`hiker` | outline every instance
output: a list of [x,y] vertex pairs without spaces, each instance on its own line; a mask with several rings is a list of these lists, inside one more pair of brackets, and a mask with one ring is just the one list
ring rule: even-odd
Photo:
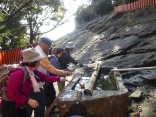
[[[54,68],[61,69],[59,61],[59,59],[62,55],[63,50],[60,48],[54,48],[51,50],[51,54],[52,54],[49,58],[50,63],[54,66],[56,67]],[[62,89],[61,84],[58,84],[58,88],[60,92]],[[49,73],[51,75],[55,75],[50,73]],[[54,98],[54,99],[56,98],[52,97],[50,98]],[[64,81],[63,84],[65,83]],[[56,95],[56,92],[55,93]]]
[[[41,57],[42,55],[41,61],[40,59],[38,70],[46,74],[47,74],[47,70],[50,73],[57,75],[63,76],[67,76],[71,74],[69,71],[65,71],[57,69],[49,62],[48,58],[47,54],[48,55],[49,48],[51,47],[52,43],[52,42],[49,38],[43,37],[39,40],[39,43],[35,48],[40,55]],[[43,88],[44,85],[44,90],[41,91],[43,92],[37,95],[32,91],[30,95],[31,98],[36,99],[37,99],[38,102],[40,106],[36,109],[34,110],[35,112],[35,117],[43,117],[45,112],[45,105],[48,108],[53,101],[55,99],[48,98],[54,95],[51,90],[53,87],[52,83],[49,83],[45,85],[45,83],[43,82],[41,83],[39,83],[39,87],[42,88]],[[28,109],[28,113],[29,117],[31,117],[31,115],[33,110],[34,109],[29,106]]]
[[[58,69],[62,69],[61,68],[59,60],[61,58],[63,51],[63,49],[59,48],[53,48],[51,52],[52,54],[49,58],[49,60],[53,66],[54,66]],[[61,82],[57,82],[59,91],[62,91],[63,87],[64,89],[65,83],[66,82],[59,83]],[[70,71],[68,69],[64,69],[66,71]],[[54,74],[49,74],[52,75]]]
[[[53,48],[51,51],[52,54],[49,58],[49,60],[53,66],[54,66],[58,69],[62,69],[61,68],[59,60],[62,56],[63,50],[62,48]],[[59,91],[62,91],[63,87],[64,89],[65,83],[66,82],[60,82],[62,83],[58,82],[57,81]],[[71,70],[67,69],[63,69],[63,70],[72,72],[76,69],[71,69],[73,70],[69,69]]]
[[[40,77],[39,81],[46,82],[50,82],[52,83],[58,81],[62,81],[66,80],[63,78],[61,79],[57,76],[53,76],[47,75],[37,70],[38,64],[39,66],[39,61],[42,57],[35,49],[31,48],[23,50],[22,54],[23,56],[23,60],[21,64],[22,68],[25,69],[26,72],[25,72],[21,69],[16,68],[13,70],[11,72],[9,76],[8,80],[6,84],[6,88],[3,93],[2,98],[2,117],[28,117],[27,112],[26,106],[28,105],[32,107],[33,109],[37,109],[40,106],[37,100],[31,98],[30,99],[29,94],[32,87],[33,89],[36,94],[40,92],[43,89],[40,89],[38,84],[35,78],[35,75],[39,77]],[[23,76],[28,75],[25,77]]]
[[79,67],[83,67],[83,64],[77,61],[71,57],[70,53],[74,50],[75,46],[73,42],[67,42],[65,49],[63,50],[62,57],[59,59],[60,63],[61,69],[68,69],[68,68],[69,63],[72,63],[79,66]]
[[[48,109],[53,102],[56,97],[56,92],[53,84],[49,83],[46,83],[44,87],[46,95],[47,104],[46,106]],[[50,63],[56,68],[59,69],[61,69],[58,59],[62,56],[62,49],[58,48],[53,48],[50,53],[52,54],[49,58]],[[51,113],[56,112],[60,111],[58,110],[56,105],[55,105],[51,112]],[[50,73],[49,74],[53,76],[57,76],[57,75]],[[59,89],[59,84],[58,87]],[[58,81],[57,83],[59,83]],[[63,83],[64,85],[64,82]]]

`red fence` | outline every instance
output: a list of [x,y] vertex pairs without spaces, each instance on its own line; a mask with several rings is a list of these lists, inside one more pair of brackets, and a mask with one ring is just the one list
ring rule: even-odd
[[4,51],[0,52],[0,66],[4,64],[12,64],[19,61],[21,57],[21,50],[25,48],[25,49],[28,48],[34,47],[38,44],[36,43],[32,43],[34,44],[30,44],[30,45],[19,48],[12,50]]
[[1,52],[0,53],[0,66],[4,64],[11,64],[15,62],[20,60],[21,56],[20,53],[22,48],[17,48],[19,49],[5,51]]
[[122,5],[115,7],[114,8],[115,11],[118,12],[130,11],[141,8],[147,6],[149,6],[156,3],[156,0],[141,0],[131,3],[123,5]]

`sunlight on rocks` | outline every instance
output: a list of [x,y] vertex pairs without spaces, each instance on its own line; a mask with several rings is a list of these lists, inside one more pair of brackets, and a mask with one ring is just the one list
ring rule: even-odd
[[91,38],[96,39],[100,38],[100,35],[96,35]]
[[125,30],[128,32],[129,30],[130,32],[130,28],[128,26]]
[[120,46],[116,45],[115,45],[112,50],[113,53],[119,52],[118,51],[120,48]]

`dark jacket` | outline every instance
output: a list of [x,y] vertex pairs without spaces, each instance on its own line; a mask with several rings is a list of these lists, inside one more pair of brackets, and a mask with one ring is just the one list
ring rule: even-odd
[[72,58],[70,54],[70,51],[68,49],[64,49],[62,55],[63,56],[59,59],[60,63],[61,69],[67,69],[68,64],[71,63],[75,64],[76,65],[79,63],[81,67],[82,66],[84,66],[82,64]]

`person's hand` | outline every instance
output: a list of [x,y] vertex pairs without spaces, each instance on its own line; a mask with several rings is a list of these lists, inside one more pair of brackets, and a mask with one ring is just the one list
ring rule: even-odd
[[69,70],[70,72],[74,72],[75,70],[75,68],[70,68]]
[[73,66],[69,66],[67,67],[70,72],[74,72],[76,68]]
[[36,100],[29,98],[28,103],[32,108],[38,108],[39,106],[39,104]]
[[67,71],[64,71],[64,75],[67,76],[71,75],[71,72]]
[[60,77],[60,81],[63,82],[67,81],[66,80],[66,78],[64,77]]
[[78,63],[77,66],[78,67],[83,67],[83,64],[82,63]]
[[88,64],[83,64],[84,69],[85,68],[88,68]]

